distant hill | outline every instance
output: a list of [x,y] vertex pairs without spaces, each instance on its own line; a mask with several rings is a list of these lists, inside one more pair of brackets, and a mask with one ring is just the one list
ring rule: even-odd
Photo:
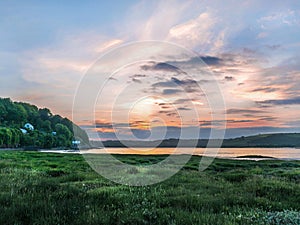
[[4,148],[17,147],[24,147],[28,146],[36,148],[67,148],[72,147],[72,142],[74,139],[74,129],[76,129],[76,134],[80,134],[76,138],[82,142],[88,144],[88,137],[84,130],[72,123],[69,119],[61,117],[60,115],[53,115],[49,109],[45,108],[38,108],[37,106],[22,102],[14,102],[7,98],[0,98],[0,147]]
[[[224,139],[221,147],[300,147],[300,133],[274,133],[272,134],[262,134],[253,136],[233,138],[229,139]],[[101,142],[106,147],[123,147],[127,146],[132,147],[151,147],[155,146],[162,147],[176,147],[178,143],[179,139],[165,139],[167,140],[149,141],[130,141],[130,140],[119,142],[121,141],[116,141],[112,140]],[[194,147],[194,143],[197,143],[197,147],[207,147],[208,139],[202,139],[200,140],[181,140],[181,147]],[[212,145],[210,146],[213,147],[213,142],[217,143],[220,140],[211,140]],[[99,145],[99,143],[94,142],[93,145]]]
[[238,138],[228,139],[224,140],[223,145],[224,147],[228,146],[229,147],[300,147],[300,133],[274,133],[270,134],[262,134],[251,136],[245,137],[243,136]]

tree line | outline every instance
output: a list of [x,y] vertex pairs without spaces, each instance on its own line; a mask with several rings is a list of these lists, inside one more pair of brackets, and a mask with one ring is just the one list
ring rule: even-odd
[[[40,148],[67,147],[71,147],[72,141],[74,138],[73,128],[77,129],[81,141],[88,142],[87,134],[83,130],[66,118],[64,118],[59,115],[53,115],[49,109],[45,108],[38,108],[37,106],[21,102],[14,102],[9,98],[0,98],[0,147],[17,147],[34,146]],[[34,130],[24,128],[25,123],[29,123],[34,126]],[[22,133],[21,128],[24,129]]]

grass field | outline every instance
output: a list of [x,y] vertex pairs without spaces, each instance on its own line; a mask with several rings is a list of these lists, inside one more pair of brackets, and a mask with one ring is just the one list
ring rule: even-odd
[[[300,161],[281,161],[273,160],[257,162],[253,161],[216,159],[208,169],[201,173],[197,171],[200,157],[194,156],[190,161],[178,174],[163,182],[155,185],[142,187],[133,187],[116,184],[102,177],[93,171],[80,155],[14,151],[0,151],[0,224],[143,224],[300,224]],[[118,157],[123,161],[133,164],[154,163],[160,161],[164,156],[146,156],[124,155]]]

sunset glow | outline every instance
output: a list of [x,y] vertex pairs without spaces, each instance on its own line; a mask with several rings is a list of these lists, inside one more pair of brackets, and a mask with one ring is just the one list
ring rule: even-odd
[[[130,52],[121,53],[102,63],[97,76],[105,76],[117,59],[120,65],[107,81],[95,80],[99,85],[99,92],[94,109],[95,121],[87,120],[83,114],[79,124],[84,127],[97,130],[103,139],[115,139],[116,133],[125,134],[122,138],[131,138],[127,134],[133,131],[142,134],[149,131],[157,132],[164,129],[168,130],[166,138],[178,137],[177,129],[184,128],[193,132],[195,127],[202,130],[203,137],[208,137],[211,127],[218,128],[223,122],[227,124],[226,138],[266,132],[300,132],[300,119],[299,115],[300,103],[300,64],[299,60],[300,44],[300,4],[296,1],[276,1],[272,3],[253,1],[232,1],[224,3],[217,1],[190,1],[183,3],[179,1],[125,1],[119,4],[105,3],[95,3],[95,7],[87,7],[78,2],[71,5],[62,5],[62,11],[55,10],[58,3],[39,3],[32,7],[30,3],[14,2],[0,3],[0,16],[6,20],[1,20],[0,41],[0,96],[9,97],[17,101],[23,101],[49,108],[54,112],[72,119],[73,100],[81,81],[101,56],[130,43],[152,40],[172,43],[197,54],[211,73],[201,73],[193,70],[199,63],[192,57],[174,61],[174,54],[164,53],[164,61],[150,59],[123,66],[122,61],[130,57]],[[212,121],[210,99],[217,102],[216,89],[221,90],[226,109],[219,113],[226,113],[226,119],[216,118]],[[156,45],[152,47],[153,52],[163,53]],[[114,10],[104,11],[105,6]],[[206,92],[201,88],[207,86]],[[132,52],[139,50],[132,48]]]

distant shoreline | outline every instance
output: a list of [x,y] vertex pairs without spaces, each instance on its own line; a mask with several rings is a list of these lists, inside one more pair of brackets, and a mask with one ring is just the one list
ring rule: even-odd
[[77,150],[89,150],[93,149],[112,148],[146,148],[144,149],[151,148],[209,148],[207,149],[214,148],[228,149],[249,148],[271,148],[269,149],[276,148],[285,148],[300,149],[299,147],[291,146],[219,146],[221,147],[215,146],[209,146],[211,147],[203,146],[151,146],[147,146],[134,145],[130,146],[107,146],[101,147],[97,146],[88,148],[81,148],[77,149],[67,148],[48,148],[50,149],[36,148],[30,149],[29,147],[28,149],[21,147],[23,148],[0,148],[0,150],[7,150],[18,151],[16,150],[23,151],[41,151],[45,150],[58,151]]
[[99,152],[89,151],[63,150],[42,150],[38,152],[44,153],[48,153],[67,154],[81,154],[86,155],[84,154],[91,155],[103,155],[124,156],[152,156],[156,157],[157,156],[159,157],[164,156],[166,157],[170,155],[179,155],[177,156],[184,155],[188,155],[200,157],[215,158],[229,160],[248,160],[253,161],[268,160],[272,160],[293,161],[300,161],[299,157],[292,158],[294,157],[283,156],[279,157],[274,156],[264,155],[264,153],[260,154],[249,154],[245,153],[245,155],[233,156],[223,156],[221,152],[220,156],[218,153],[216,157],[214,157],[209,155],[205,155],[205,153],[199,154],[178,153],[174,154],[166,152],[164,154],[163,152],[159,153],[158,152],[148,153],[127,152],[121,153],[123,152]]
[[[272,160],[293,161],[300,161],[300,159],[298,158],[284,157],[277,157],[262,155],[258,155],[244,154],[246,155],[242,155],[233,157],[227,157],[217,156],[212,158],[215,158],[227,160],[247,160],[251,161]],[[71,149],[41,149],[39,150],[33,150],[32,152],[50,153],[63,154],[84,154],[84,151],[77,150]],[[138,155],[139,156],[166,156],[171,155],[168,153],[160,153],[148,154],[128,153],[114,153],[116,152],[110,153],[97,153],[89,152],[89,150],[86,150],[86,154],[95,154],[99,155],[104,154],[130,156]],[[29,151],[30,153],[30,150],[24,150],[20,148],[0,148],[0,151]],[[206,155],[208,156],[196,154],[192,154],[192,156],[207,157],[212,157],[208,155]],[[177,154],[180,155],[184,155],[184,153],[180,153],[182,154]]]

